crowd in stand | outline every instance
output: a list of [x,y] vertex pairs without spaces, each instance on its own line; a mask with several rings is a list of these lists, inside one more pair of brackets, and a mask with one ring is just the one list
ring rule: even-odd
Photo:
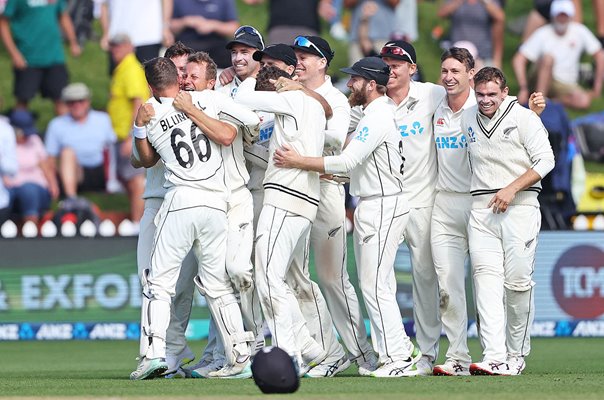
[[[69,201],[88,191],[126,191],[130,204],[130,219],[137,225],[143,211],[144,170],[130,167],[132,144],[129,131],[138,107],[150,96],[141,63],[159,55],[161,49],[179,41],[196,50],[207,51],[221,69],[232,64],[226,45],[240,24],[235,0],[129,0],[39,1],[1,0],[0,34],[13,66],[13,91],[15,106],[0,123],[0,211],[0,223],[11,217],[22,221],[38,221],[54,200],[63,199]],[[604,72],[604,1],[592,0],[597,29],[593,32],[582,23],[583,15],[593,10],[584,10],[580,0],[554,1],[535,0],[524,30],[522,44],[511,60],[520,91],[517,97],[522,104],[528,102],[528,94],[536,89],[564,107],[552,107],[564,114],[564,108],[587,109],[601,95]],[[417,0],[285,0],[270,1],[266,43],[291,43],[297,35],[317,35],[323,20],[328,22],[333,37],[349,41],[348,51],[351,64],[363,56],[375,54],[390,39],[403,39],[411,43],[418,38]],[[502,66],[505,23],[505,0],[441,0],[437,16],[451,20],[446,44],[467,48],[476,59],[477,66]],[[64,41],[72,57],[83,53],[79,33],[82,15],[73,13],[78,7],[95,12],[102,25],[101,47],[110,53],[110,98],[105,111],[91,110],[91,92],[86,83],[71,83],[65,61]],[[49,124],[42,140],[28,105],[37,93],[54,102],[56,116]],[[585,53],[590,56],[594,66],[589,89],[580,79],[580,59]],[[258,5],[266,0],[242,0],[249,5]]]

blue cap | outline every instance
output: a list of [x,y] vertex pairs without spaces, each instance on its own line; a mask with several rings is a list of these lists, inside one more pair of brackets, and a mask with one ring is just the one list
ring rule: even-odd
[[9,120],[11,125],[22,130],[26,136],[37,134],[39,133],[35,125],[35,120],[32,113],[30,111],[23,109],[16,109],[11,112],[9,116]]

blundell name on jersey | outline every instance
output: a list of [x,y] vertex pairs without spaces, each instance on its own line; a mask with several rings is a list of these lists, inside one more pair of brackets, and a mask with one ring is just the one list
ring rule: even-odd
[[167,117],[164,119],[160,120],[160,125],[162,129],[163,133],[170,129],[174,127],[184,121],[190,119],[183,113],[178,113],[176,114],[171,114]]

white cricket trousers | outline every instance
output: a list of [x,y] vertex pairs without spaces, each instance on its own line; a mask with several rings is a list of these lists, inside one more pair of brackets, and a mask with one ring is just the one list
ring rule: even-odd
[[530,353],[530,329],[534,313],[533,284],[532,280],[537,242],[541,221],[540,211],[538,207],[526,205],[509,206],[505,213],[495,214],[490,208],[472,209],[470,219],[469,242],[477,308],[479,320],[479,335],[483,349],[483,361],[505,362],[507,357],[506,336],[511,342],[510,353],[517,352],[519,356]]
[[[206,205],[196,199],[204,193],[198,190],[180,187],[167,192],[163,203],[155,218],[156,230],[151,258],[151,266],[148,278],[148,290],[143,294],[150,299],[149,314],[149,327],[153,337],[166,338],[169,317],[155,311],[159,309],[165,310],[165,306],[153,305],[154,301],[170,304],[174,295],[182,261],[192,248],[198,265],[198,273],[208,296],[216,298],[233,293],[233,289],[225,267],[225,262],[227,231],[227,223],[225,210]],[[147,356],[150,358],[165,357],[165,350],[156,345]]]
[[321,181],[320,201],[316,217],[311,229],[311,246],[314,251],[314,258],[319,284],[324,295],[334,325],[348,351],[351,359],[356,359],[362,362],[366,361],[373,351],[369,343],[362,313],[355,289],[350,280],[347,265],[347,241],[345,203],[345,191],[343,185]]
[[468,323],[465,282],[466,273],[465,265],[469,255],[468,236],[468,226],[472,203],[472,196],[468,193],[437,192],[432,213],[431,230],[431,242],[433,258],[439,285],[440,303],[440,313],[443,327],[449,342],[445,359],[457,361],[468,368],[471,361],[467,340],[467,327]]
[[383,363],[407,359],[413,351],[413,346],[405,331],[396,297],[396,281],[394,271],[394,261],[402,234],[408,221],[409,213],[408,205],[404,194],[384,197],[366,198],[360,200],[354,214],[354,250],[360,286],[371,324],[371,332],[373,347],[379,357],[379,361]]
[[[194,293],[194,284],[193,279],[197,272],[197,262],[193,252],[189,252],[182,263],[175,289],[176,293],[172,301],[172,306],[170,310],[170,322],[167,330],[166,341],[166,353],[170,355],[179,354],[187,345],[185,333],[190,317]],[[163,202],[163,198],[145,198],[144,212],[140,222],[140,230],[137,245],[137,257],[138,275],[142,275],[143,271],[150,268],[151,255],[156,227],[154,220]],[[145,335],[141,334],[139,355],[144,355],[148,346],[148,339]],[[147,313],[141,312],[143,321],[141,328],[147,325]],[[144,296],[142,301],[148,301]],[[141,310],[146,310],[145,306]]]
[[295,265],[304,265],[304,261],[292,264],[293,257],[302,258],[307,255],[308,250],[311,221],[299,215],[265,204],[259,217],[256,234],[255,255],[255,278],[263,312],[272,336],[272,344],[281,348],[289,354],[296,357],[300,360],[307,349],[315,348],[319,345],[311,336],[300,309],[297,299],[292,290],[286,282],[290,266]]
[[404,232],[404,238],[407,243],[410,252],[412,271],[412,286],[414,313],[414,321],[417,343],[423,355],[433,362],[437,359],[439,350],[439,342],[442,329],[439,313],[439,297],[438,280],[433,260],[430,240],[431,222],[433,206],[418,208],[411,208],[409,212],[409,220]]

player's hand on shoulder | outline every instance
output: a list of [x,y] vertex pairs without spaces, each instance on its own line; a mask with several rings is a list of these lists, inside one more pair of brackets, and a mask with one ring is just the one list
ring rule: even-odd
[[193,106],[191,94],[187,91],[185,91],[181,90],[175,98],[173,104],[174,107],[178,110],[185,112],[185,113]]
[[135,120],[135,125],[139,127],[143,127],[144,125],[148,124],[155,115],[155,111],[153,107],[150,103],[143,103],[139,108],[136,115]]
[[278,93],[295,90],[303,90],[304,86],[299,82],[295,80],[284,77],[280,77],[276,80],[268,80],[275,85],[275,88]]
[[545,97],[542,92],[533,92],[530,96],[528,101],[528,105],[530,109],[538,115],[541,115],[546,106],[546,101]]
[[225,86],[229,84],[234,80],[236,75],[235,73],[234,66],[233,68],[232,66],[225,69],[220,73],[219,77],[219,81],[222,86]]

